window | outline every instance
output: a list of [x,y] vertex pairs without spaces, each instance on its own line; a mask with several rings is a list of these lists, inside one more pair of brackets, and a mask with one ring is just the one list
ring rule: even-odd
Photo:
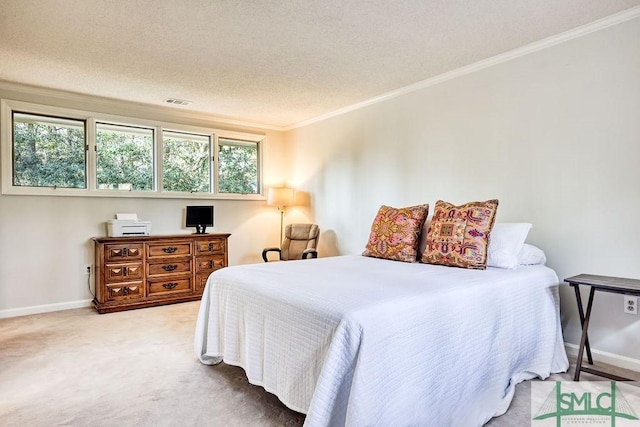
[[170,131],[163,131],[163,187],[165,191],[188,192],[209,192],[211,187],[211,140],[210,136],[174,132]]
[[85,125],[84,121],[14,112],[13,117],[13,167],[12,182],[14,186],[68,188],[86,188],[86,174]]
[[263,200],[261,154],[264,135],[215,129],[207,127],[165,122],[50,106],[3,99],[0,103],[0,161],[2,194],[127,197],[152,197]]
[[218,168],[219,184],[219,192],[224,193],[255,194],[259,193],[258,182],[258,142],[246,141],[234,139],[218,138],[219,160]]
[[96,145],[97,189],[109,189],[145,191],[154,190],[153,180],[154,172],[154,129],[116,125],[103,123],[96,123]]

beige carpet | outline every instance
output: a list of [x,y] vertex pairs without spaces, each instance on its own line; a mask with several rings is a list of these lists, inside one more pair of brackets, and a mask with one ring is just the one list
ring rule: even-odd
[[[0,425],[5,426],[176,426],[295,426],[304,423],[304,415],[289,410],[274,396],[260,387],[249,384],[242,369],[226,365],[206,366],[198,362],[193,353],[193,335],[199,301],[167,306],[100,315],[90,308],[72,310],[0,320]],[[530,425],[530,381],[517,386],[515,399],[506,415],[491,420],[490,426],[513,426]],[[569,379],[569,374],[560,374],[550,379]]]

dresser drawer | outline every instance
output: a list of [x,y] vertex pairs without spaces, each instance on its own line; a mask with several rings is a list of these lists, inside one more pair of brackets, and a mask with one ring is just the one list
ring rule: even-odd
[[196,258],[196,274],[205,273],[209,273],[221,268],[225,267],[225,256],[213,256],[211,257],[200,257]]
[[196,250],[196,255],[213,254],[225,254],[225,239],[213,239],[211,240],[198,240],[195,242]]
[[142,282],[126,282],[128,283],[110,284],[105,285],[106,292],[105,299],[107,301],[113,301],[126,300],[140,298],[144,297],[144,288]]
[[195,284],[194,289],[197,293],[202,293],[204,289],[206,286],[207,281],[210,274],[199,274],[197,275],[196,276],[196,280]]
[[175,279],[158,281],[148,281],[148,296],[160,295],[173,293],[180,292],[191,291],[191,277],[184,277]]
[[141,260],[143,252],[143,245],[140,243],[133,243],[129,244],[109,244],[105,245],[105,261],[107,262],[129,260]]
[[166,274],[192,272],[192,264],[191,259],[187,259],[183,260],[170,260],[165,262],[157,263],[147,263],[147,273],[149,276],[166,275]]
[[132,263],[106,264],[105,269],[105,278],[106,282],[125,281],[142,280],[143,276],[143,271],[142,262],[137,263]]
[[183,256],[192,254],[192,247],[190,241],[178,241],[176,242],[156,242],[147,244],[147,256],[149,259],[166,257],[171,256]]

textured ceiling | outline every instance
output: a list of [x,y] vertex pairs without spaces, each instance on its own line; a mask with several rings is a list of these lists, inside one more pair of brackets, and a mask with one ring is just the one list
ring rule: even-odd
[[169,97],[193,101],[188,107],[172,107],[274,126],[286,126],[307,120],[560,33],[640,4],[638,0],[322,0],[0,0],[0,80],[157,105]]

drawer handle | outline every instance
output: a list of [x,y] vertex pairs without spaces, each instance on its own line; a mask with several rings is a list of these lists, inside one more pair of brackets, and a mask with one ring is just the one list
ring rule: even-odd
[[166,247],[162,250],[166,253],[173,253],[177,251],[177,248],[175,247]]
[[133,286],[129,287],[130,286],[124,286],[122,289],[122,295],[125,296],[132,294],[137,294],[138,292],[138,288],[137,286]]
[[165,289],[171,290],[177,287],[178,283],[174,282],[169,282],[171,283],[166,283],[162,285]]
[[174,271],[177,267],[177,265],[165,265],[161,267],[166,271],[171,272],[169,271]]
[[209,243],[208,248],[209,246],[209,251],[213,251],[213,243]]
[[209,262],[209,268],[212,269],[214,265],[214,263],[211,259]]

